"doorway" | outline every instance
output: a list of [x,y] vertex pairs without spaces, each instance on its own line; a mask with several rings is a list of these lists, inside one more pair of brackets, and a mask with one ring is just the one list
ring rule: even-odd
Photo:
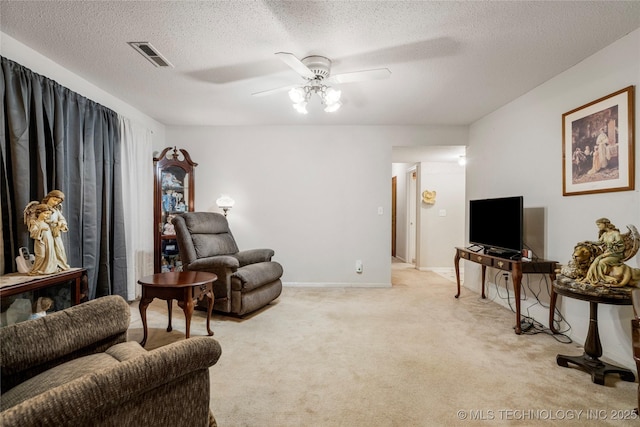
[[420,164],[412,163],[394,163],[392,168],[391,185],[391,218],[390,222],[391,228],[391,250],[393,259],[397,259],[403,263],[414,264],[419,260],[420,244],[419,237],[419,199],[417,199],[417,193],[419,189]]

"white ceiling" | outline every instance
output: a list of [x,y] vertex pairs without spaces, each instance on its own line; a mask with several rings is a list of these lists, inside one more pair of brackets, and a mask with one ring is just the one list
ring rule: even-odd
[[[76,1],[4,1],[0,1],[0,30],[166,125],[467,125],[567,69],[640,26],[640,1],[481,2],[381,1]],[[304,81],[273,54],[281,51],[290,52],[301,58],[315,53],[333,59],[333,73],[385,67],[392,71],[390,79],[341,85],[344,106],[335,114],[324,113],[319,104],[310,106],[308,116],[295,113],[285,92],[263,97],[252,97],[251,93]],[[156,68],[128,45],[128,41],[148,41],[164,55],[176,68]]]

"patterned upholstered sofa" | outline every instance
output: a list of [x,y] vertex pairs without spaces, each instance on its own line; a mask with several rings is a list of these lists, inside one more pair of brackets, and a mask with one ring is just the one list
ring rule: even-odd
[[5,426],[206,426],[216,423],[209,409],[209,368],[216,363],[222,351],[217,340],[206,337],[195,337],[147,351],[134,341],[126,341],[131,309],[124,299],[118,296],[109,296],[96,299],[40,318],[19,323],[0,329],[0,360],[1,368],[0,425]]

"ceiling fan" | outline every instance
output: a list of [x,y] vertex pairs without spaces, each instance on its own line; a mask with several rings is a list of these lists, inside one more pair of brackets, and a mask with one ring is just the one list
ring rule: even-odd
[[331,75],[331,60],[326,57],[317,55],[307,56],[301,60],[291,53],[279,52],[275,55],[307,81],[303,84],[294,84],[259,92],[253,93],[252,96],[263,96],[285,91],[289,91],[289,96],[294,103],[294,107],[299,113],[307,114],[306,105],[313,93],[318,94],[325,107],[325,111],[330,112],[336,111],[341,105],[340,101],[341,91],[333,89],[330,85],[382,79],[388,78],[391,73],[387,68],[365,70]]

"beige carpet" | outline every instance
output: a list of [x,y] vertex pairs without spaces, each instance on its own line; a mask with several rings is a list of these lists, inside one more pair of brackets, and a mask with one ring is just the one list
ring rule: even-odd
[[[607,425],[618,426],[632,424],[615,418],[625,418],[636,405],[637,383],[622,382],[616,375],[607,376],[605,387],[592,383],[589,375],[577,369],[559,367],[555,361],[556,354],[581,355],[583,350],[579,344],[564,344],[545,334],[516,336],[513,331],[514,314],[499,305],[481,300],[478,295],[464,288],[460,299],[454,299],[455,284],[435,273],[418,271],[405,264],[393,263],[393,287],[385,289],[337,288],[327,289],[286,287],[277,302],[245,320],[215,314],[211,325],[223,351],[220,360],[211,370],[211,406],[220,427],[261,426],[385,426],[538,425],[550,426]],[[184,318],[182,310],[174,303],[173,332],[166,333],[166,302],[155,300],[148,309],[149,334],[147,350],[184,338]],[[132,303],[132,320],[129,339],[141,340],[142,332],[137,303]],[[192,335],[205,335],[205,313],[197,310],[192,319]]]

